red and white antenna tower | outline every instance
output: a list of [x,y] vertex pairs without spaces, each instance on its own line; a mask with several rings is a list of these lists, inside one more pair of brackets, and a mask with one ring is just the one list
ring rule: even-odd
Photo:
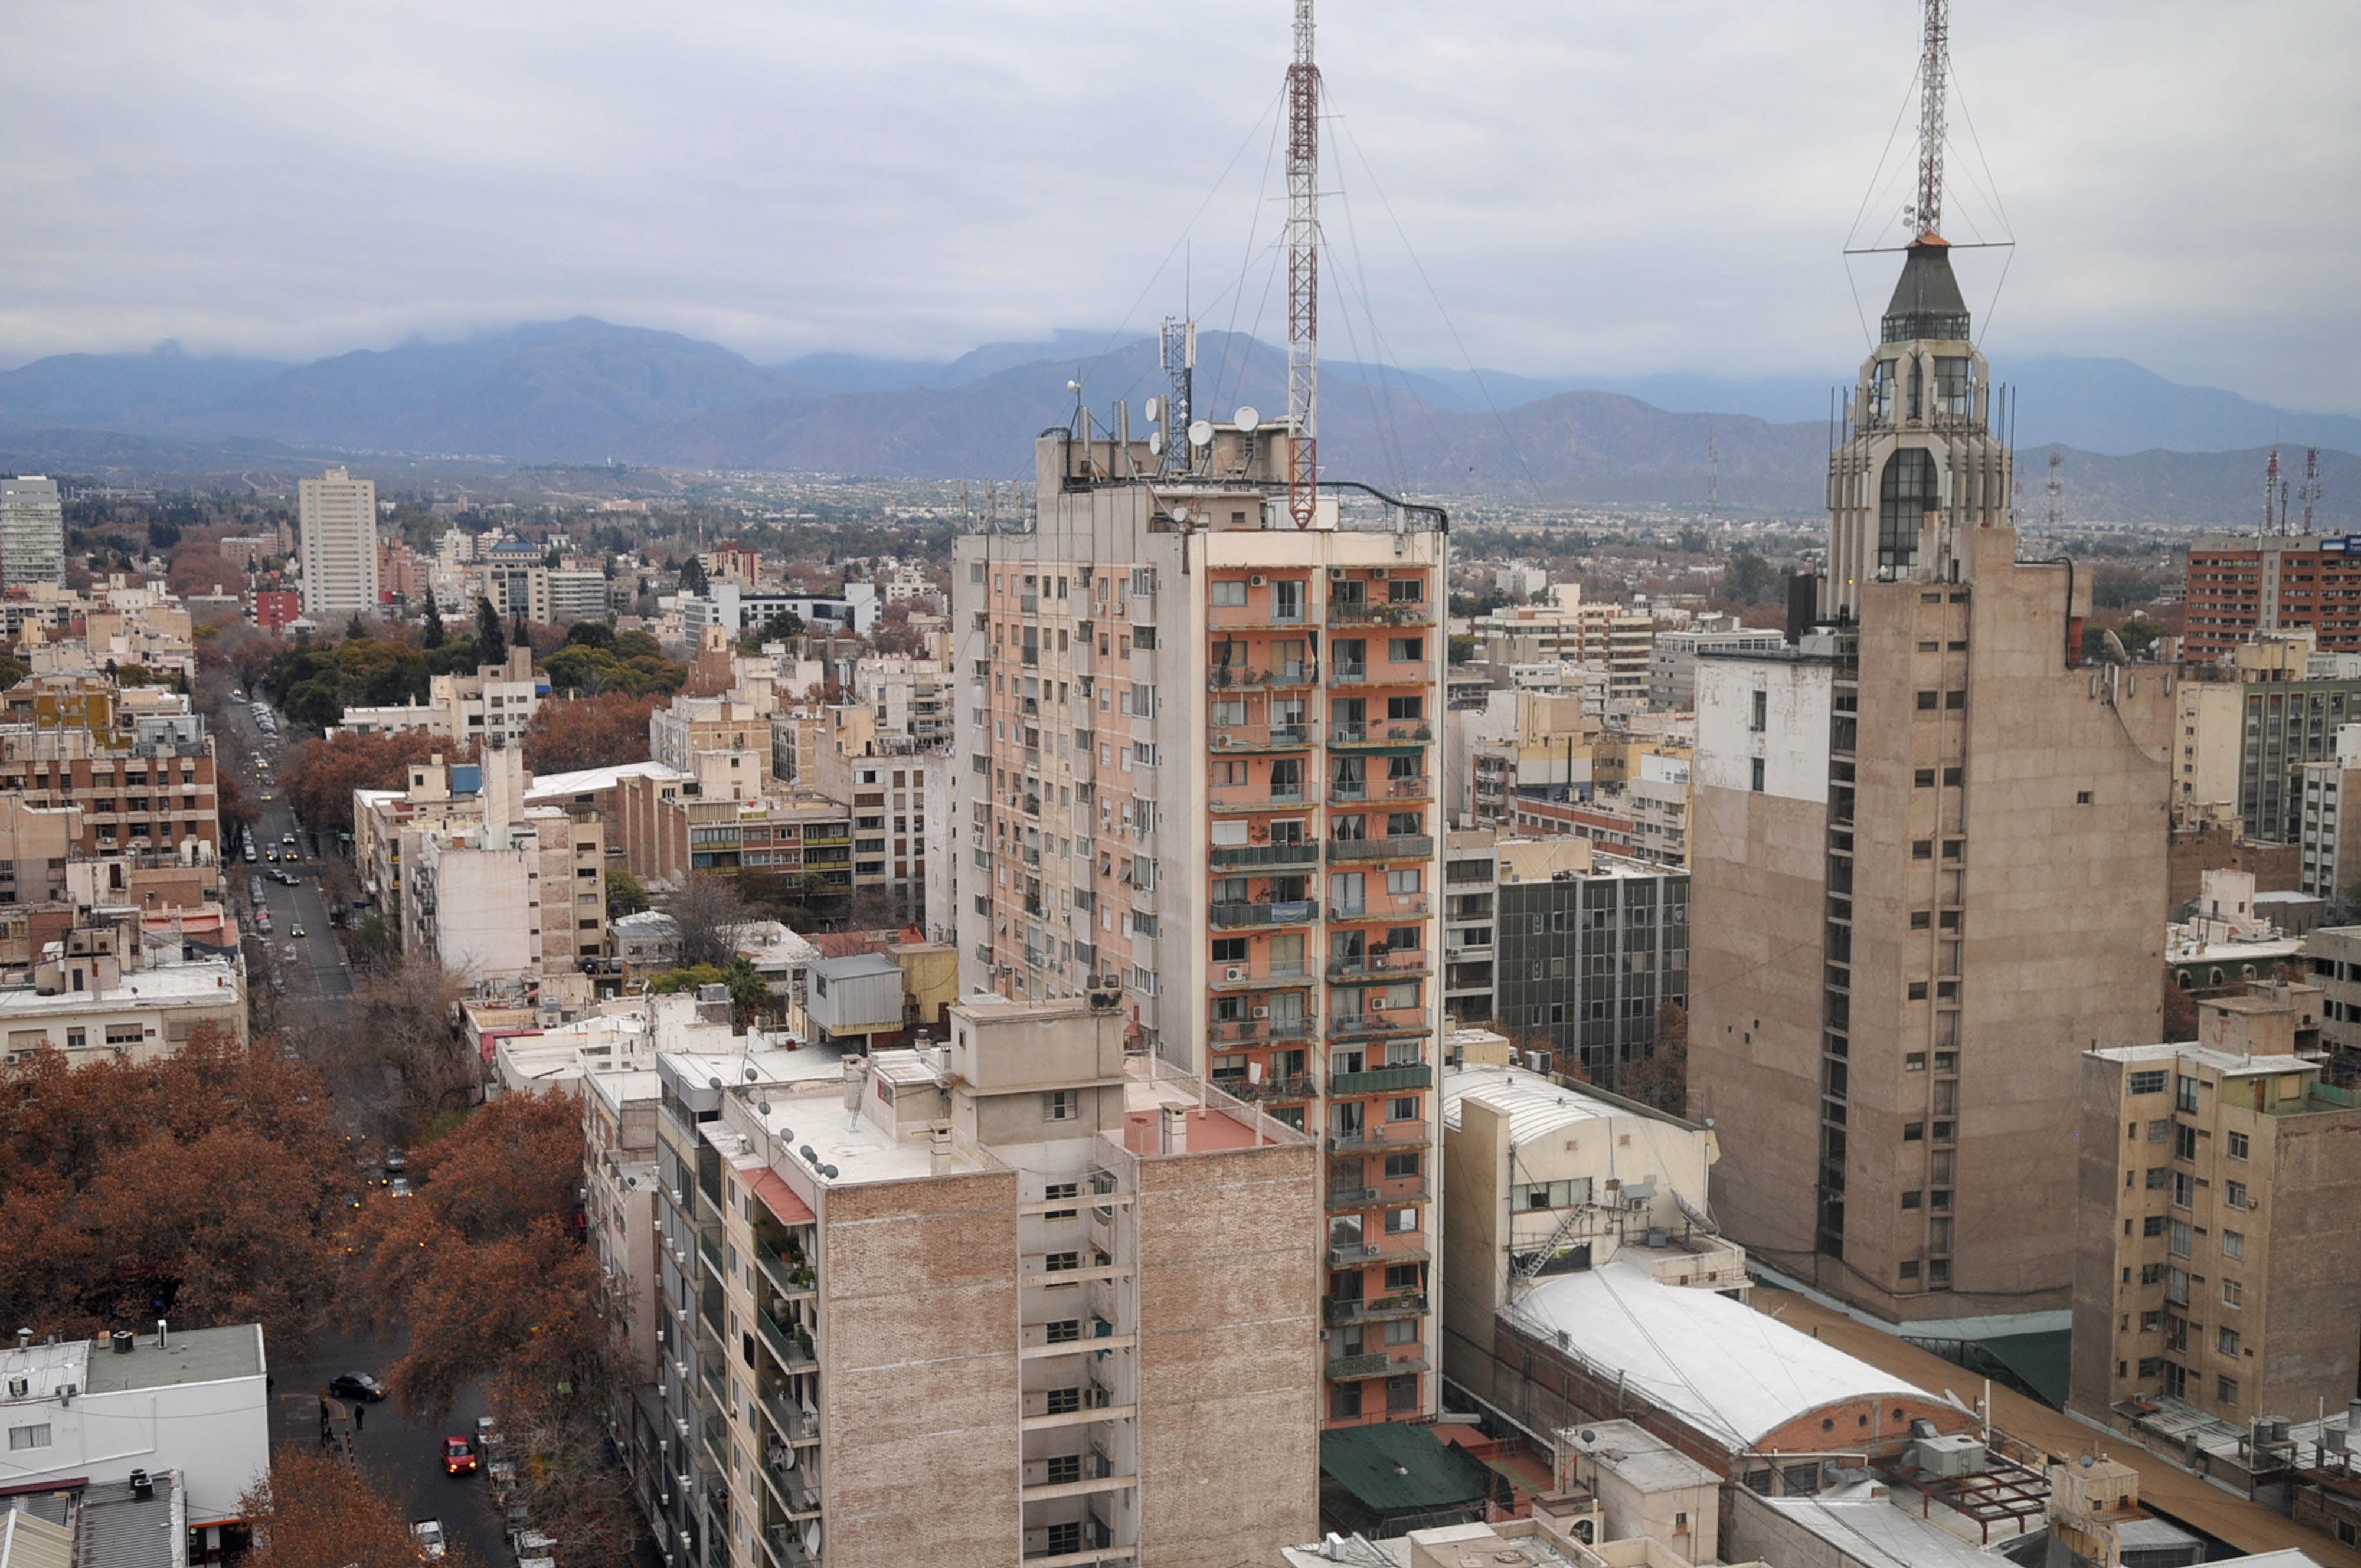
[[1289,308],[1288,417],[1290,433],[1289,509],[1298,529],[1311,527],[1316,511],[1317,462],[1317,305],[1320,235],[1318,218],[1318,136],[1319,73],[1314,59],[1313,0],[1294,0],[1294,57],[1288,72],[1289,144],[1287,171],[1289,207],[1287,228]]
[[1924,0],[1924,36],[1921,64],[1922,106],[1919,132],[1919,178],[1916,203],[1910,213],[1919,236],[1939,238],[1943,175],[1943,149],[1946,134],[1946,85],[1948,71],[1948,29],[1949,0]]

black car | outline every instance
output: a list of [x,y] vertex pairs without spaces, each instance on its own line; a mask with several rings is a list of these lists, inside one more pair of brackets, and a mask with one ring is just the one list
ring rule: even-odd
[[388,1396],[388,1389],[382,1383],[367,1374],[345,1374],[334,1377],[328,1386],[328,1392],[335,1398],[373,1402],[382,1402]]

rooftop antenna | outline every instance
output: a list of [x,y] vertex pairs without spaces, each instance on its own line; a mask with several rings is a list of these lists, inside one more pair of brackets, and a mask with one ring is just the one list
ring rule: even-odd
[[1289,279],[1289,508],[1297,528],[1311,526],[1316,508],[1317,464],[1317,280],[1319,251],[1317,193],[1319,72],[1314,59],[1313,0],[1295,0],[1293,27],[1294,58],[1288,72],[1289,125],[1287,243]]
[[2048,460],[2048,476],[2046,488],[2047,500],[2045,518],[2046,530],[2055,538],[2062,524],[2062,452],[2053,449]]
[[1708,521],[1713,521],[1718,512],[1719,470],[1719,455],[1717,437],[1709,431],[1708,443],[1709,477],[1708,493]]
[[2315,525],[2315,506],[2322,494],[2319,474],[2319,451],[2315,447],[2308,448],[2302,485],[2298,493],[2303,504],[2301,532],[2308,536],[2313,533]]
[[2265,533],[2279,532],[2279,525],[2275,509],[2281,486],[2280,452],[2275,445],[2269,452],[2267,463],[2265,488]]
[[1916,203],[1910,214],[1920,239],[1938,239],[1942,201],[1943,148],[1946,132],[1946,80],[1948,72],[1948,33],[1949,0],[1924,0],[1924,34],[1921,62],[1922,101],[1919,132],[1919,175]]
[[1190,471],[1192,448],[1186,433],[1193,419],[1193,374],[1197,355],[1197,325],[1193,320],[1167,318],[1159,328],[1159,363],[1167,377],[1169,388],[1162,411],[1161,472],[1167,477],[1179,477]]

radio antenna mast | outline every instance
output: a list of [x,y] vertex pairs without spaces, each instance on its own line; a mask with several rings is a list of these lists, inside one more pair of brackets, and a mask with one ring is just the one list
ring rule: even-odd
[[1317,481],[1317,303],[1320,231],[1317,212],[1319,71],[1314,60],[1313,0],[1295,0],[1293,27],[1294,57],[1288,72],[1289,141],[1287,172],[1289,208],[1287,225],[1289,304],[1288,418],[1290,430],[1289,509],[1297,528],[1309,528],[1315,518]]
[[2317,448],[2308,448],[2303,480],[2299,495],[2303,504],[2301,532],[2309,536],[2315,532],[2315,506],[2322,493],[2319,473],[2319,453]]
[[2053,449],[2048,460],[2048,476],[2047,483],[2046,529],[2054,540],[2062,523],[2062,452]]
[[2265,488],[2265,533],[2276,533],[2280,532],[2280,519],[2277,510],[2279,494],[2281,488],[2280,452],[2275,445],[2269,452],[2267,463]]
[[1912,212],[1919,238],[1939,237],[1943,177],[1943,149],[1946,134],[1946,91],[1948,69],[1948,27],[1949,0],[1924,0],[1924,34],[1921,63],[1922,104],[1919,131],[1919,175],[1916,204]]

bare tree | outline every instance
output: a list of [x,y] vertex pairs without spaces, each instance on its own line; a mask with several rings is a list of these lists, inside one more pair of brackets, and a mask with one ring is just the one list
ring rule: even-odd
[[455,1009],[463,989],[457,980],[433,961],[411,957],[358,981],[350,1010],[313,1028],[306,1046],[354,1126],[368,1128],[388,1140],[407,1141],[439,1112],[470,1104],[480,1091],[483,1071],[455,1022]]
[[682,887],[666,898],[662,906],[678,927],[681,943],[679,964],[686,969],[700,965],[726,968],[737,953],[736,934],[738,928],[760,917],[730,879],[708,872],[689,873]]

